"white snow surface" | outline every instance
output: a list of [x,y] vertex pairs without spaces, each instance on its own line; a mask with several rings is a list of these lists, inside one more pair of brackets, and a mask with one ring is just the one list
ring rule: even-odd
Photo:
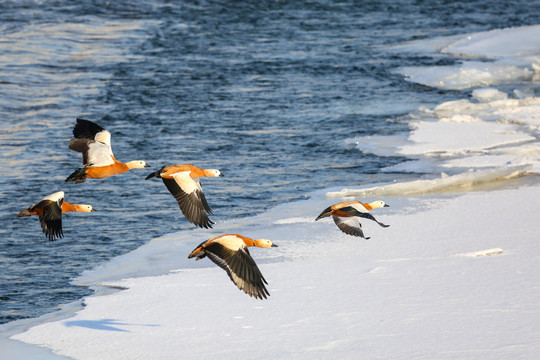
[[[70,318],[37,326],[12,338],[48,347],[56,353],[77,359],[224,359],[253,358],[276,359],[380,358],[405,359],[417,358],[434,359],[530,359],[540,357],[540,314],[537,301],[540,296],[536,275],[540,272],[540,224],[537,220],[540,200],[540,185],[486,192],[471,192],[446,198],[426,196],[385,198],[391,207],[374,211],[376,218],[392,226],[383,229],[373,222],[364,221],[364,231],[373,238],[368,241],[342,234],[331,220],[274,224],[269,236],[280,248],[255,249],[251,252],[269,283],[270,298],[264,301],[256,300],[240,292],[220,268],[179,269],[168,274],[106,282],[102,284],[127,289],[112,294],[86,298],[86,307]],[[321,196],[305,202],[301,208],[314,218],[328,202]],[[490,256],[464,255],[498,248],[505,250],[500,252],[492,251]],[[266,262],[261,260],[271,251],[282,259]],[[241,232],[247,235],[259,232],[249,223]],[[173,254],[179,259],[186,258],[186,251]],[[277,209],[271,213],[278,220],[282,212]]]
[[[540,271],[540,180],[540,99],[521,85],[536,82],[540,25],[415,42],[401,47],[401,51],[436,51],[462,57],[463,66],[446,67],[444,71],[416,69],[426,77],[425,85],[436,86],[483,64],[489,81],[479,81],[483,76],[465,76],[453,86],[471,88],[471,97],[453,100],[410,114],[410,134],[348,139],[345,145],[382,156],[407,156],[410,160],[386,170],[418,173],[418,180],[376,184],[345,189],[338,184],[313,194],[306,200],[283,204],[258,216],[217,224],[213,230],[195,229],[158,238],[79,277],[74,283],[93,287],[102,295],[84,298],[85,308],[73,310],[73,317],[53,318],[11,336],[12,340],[41,346],[73,359],[364,359],[540,359],[540,319],[538,275]],[[278,248],[249,250],[269,283],[270,298],[260,301],[249,297],[234,286],[225,272],[206,259],[196,262],[186,257],[201,241],[226,233],[237,233],[255,238],[270,238]],[[371,211],[388,229],[368,220],[361,221],[368,240],[349,236],[339,231],[331,219],[313,220],[327,205],[352,199],[364,201],[383,200],[391,206]],[[515,91],[496,87],[503,83],[516,83]],[[490,58],[490,62],[478,61],[478,57]]]

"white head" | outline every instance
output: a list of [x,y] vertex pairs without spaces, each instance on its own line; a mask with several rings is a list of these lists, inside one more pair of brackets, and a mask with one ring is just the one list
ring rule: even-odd
[[368,204],[374,209],[376,208],[389,207],[384,201],[378,200],[379,201],[375,201]]
[[74,205],[77,212],[88,212],[97,211],[90,205],[82,205],[77,204],[79,205]]
[[140,161],[136,160],[138,161],[131,161],[126,163],[129,169],[142,168],[149,167],[151,166],[147,165],[145,161]]
[[211,177],[215,177],[224,176],[219,170],[215,169],[205,169],[204,172],[205,172],[205,176]]
[[266,248],[275,247],[277,247],[278,246],[271,241],[272,240],[266,239],[254,239],[254,246]]

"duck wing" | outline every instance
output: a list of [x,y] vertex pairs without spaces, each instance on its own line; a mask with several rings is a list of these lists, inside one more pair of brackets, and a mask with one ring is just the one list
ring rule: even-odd
[[214,224],[209,218],[207,214],[213,214],[208,204],[200,184],[194,180],[189,176],[189,172],[180,172],[172,175],[173,179],[161,178],[169,191],[177,201],[182,212],[189,221],[202,228],[212,228],[212,224]]
[[369,239],[369,237],[365,237],[362,228],[361,224],[358,217],[343,217],[333,216],[333,220],[340,230],[346,234],[354,236],[363,237],[361,238]]
[[111,144],[111,134],[105,129],[99,125],[91,121],[78,118],[76,120],[76,124],[73,130],[73,134],[76,139],[83,139],[94,140],[102,143],[107,145],[110,155],[113,155]]
[[106,166],[114,164],[114,158],[111,154],[110,147],[106,144],[98,141],[86,139],[72,139],[68,145],[69,149],[82,153],[83,159],[83,165],[89,167]]
[[371,220],[377,222],[380,226],[384,227],[388,227],[390,225],[387,225],[378,221],[371,213],[366,210],[366,212],[362,211],[359,211],[358,208],[351,206],[346,206],[348,207],[341,208],[340,211],[342,211],[351,216],[354,216]]
[[233,283],[241,290],[250,296],[260,299],[265,299],[270,295],[265,286],[267,283],[255,262],[251,256],[247,247],[243,246],[237,250],[232,250],[217,242],[208,245],[204,248],[207,256],[216,264],[226,271]]
[[59,199],[58,201],[47,200],[43,200],[34,206],[43,208],[43,215],[39,217],[40,222],[43,233],[47,236],[50,241],[54,241],[58,238],[63,238],[62,223],[62,205],[63,199]]

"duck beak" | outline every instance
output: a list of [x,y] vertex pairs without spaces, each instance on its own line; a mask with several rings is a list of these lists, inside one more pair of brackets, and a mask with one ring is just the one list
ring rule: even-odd
[[385,204],[384,207],[391,207],[387,204]]
[[151,167],[151,166],[147,164],[146,163],[144,167],[146,168],[149,167]]
[[93,209],[92,207],[91,212],[93,212],[97,211],[94,207]]
[[272,244],[272,247],[278,247],[278,245],[276,244]]
[[222,177],[225,175],[221,173],[220,174],[219,176]]

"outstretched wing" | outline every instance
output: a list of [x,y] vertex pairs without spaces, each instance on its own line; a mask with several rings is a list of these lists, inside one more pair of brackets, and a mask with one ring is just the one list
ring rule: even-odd
[[39,217],[40,222],[43,232],[48,238],[50,241],[54,241],[58,238],[63,238],[62,223],[62,205],[63,199],[59,199],[58,201],[44,200],[35,205],[43,208],[43,215]]
[[96,135],[97,134],[103,131],[108,131],[99,125],[91,121],[79,118],[76,119],[76,124],[73,130],[73,134],[75,138],[84,139],[89,139],[94,140]]
[[342,208],[339,210],[351,216],[354,216],[362,218],[369,219],[376,222],[381,226],[384,227],[388,227],[389,225],[384,224],[378,221],[371,213],[366,211],[367,212],[358,211],[358,209],[352,206],[349,206]]
[[113,155],[111,144],[111,134],[107,130],[103,128],[99,125],[91,121],[86,120],[78,118],[76,120],[76,124],[73,130],[73,134],[76,139],[83,139],[94,140],[102,143],[106,145],[108,149],[109,154]]
[[265,299],[270,295],[265,286],[267,283],[255,262],[249,253],[248,248],[244,246],[236,251],[234,251],[216,242],[205,247],[206,255],[215,263],[227,272],[230,278],[236,286],[250,296],[260,299]]
[[189,176],[189,172],[180,172],[173,175],[173,179],[161,178],[169,191],[177,201],[182,212],[189,221],[202,228],[212,228],[212,224],[214,224],[208,217],[207,213],[212,215],[212,212],[208,204],[202,189],[199,183],[195,181]]
[[340,230],[346,234],[354,236],[363,237],[361,238],[369,239],[369,237],[365,237],[362,228],[360,221],[357,217],[343,217],[333,216],[334,221]]
[[86,139],[72,139],[69,144],[68,147],[72,150],[82,153],[83,159],[83,165],[88,167],[105,166],[111,165],[114,163],[114,159],[111,155],[110,148],[108,145],[98,141]]

